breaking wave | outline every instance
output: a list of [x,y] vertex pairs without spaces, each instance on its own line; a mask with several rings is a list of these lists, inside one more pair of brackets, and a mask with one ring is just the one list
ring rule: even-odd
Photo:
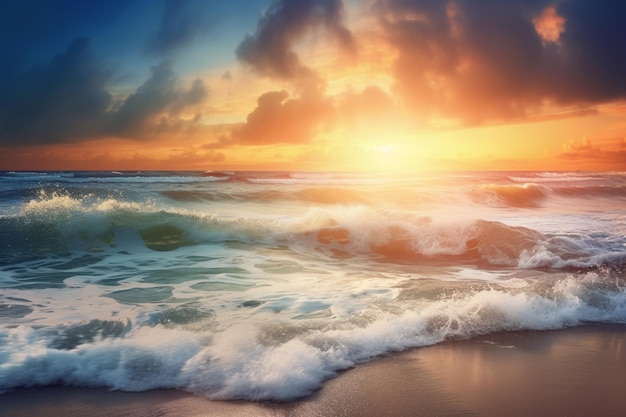
[[0,392],[23,387],[57,384],[98,387],[134,391],[164,388],[187,390],[213,399],[289,400],[306,396],[339,371],[387,353],[500,331],[557,329],[589,322],[626,322],[626,293],[623,282],[606,280],[596,273],[588,273],[581,278],[566,277],[552,282],[530,285],[522,289],[509,289],[493,286],[456,292],[430,299],[422,292],[412,292],[411,282],[405,285],[400,297],[404,302],[402,311],[371,311],[346,320],[269,321],[254,320],[219,331],[195,330],[191,324],[212,319],[188,314],[176,327],[160,321],[150,323],[130,320],[98,320],[57,327],[12,326],[0,329]]
[[474,199],[480,202],[490,205],[499,205],[524,208],[527,207],[539,207],[543,201],[548,197],[549,191],[546,187],[532,183],[527,183],[523,184],[506,184],[504,185],[490,184],[480,186],[473,194]]
[[100,199],[88,197],[80,198],[54,194],[44,195],[25,204],[18,215],[0,217],[0,225],[4,232],[0,238],[1,260],[9,263],[53,255],[64,255],[76,250],[99,251],[110,249],[170,251],[186,246],[235,242],[266,247],[286,247],[295,252],[314,256],[343,257],[366,256],[375,261],[437,265],[453,263],[524,268],[589,268],[606,266],[621,270],[626,262],[626,237],[607,234],[577,234],[547,235],[525,227],[510,226],[501,222],[484,220],[458,220],[428,216],[396,210],[380,210],[361,205],[352,205],[312,208],[298,215],[290,217],[253,216],[243,217],[217,215],[184,210],[164,209],[151,204],[120,201],[113,198]]

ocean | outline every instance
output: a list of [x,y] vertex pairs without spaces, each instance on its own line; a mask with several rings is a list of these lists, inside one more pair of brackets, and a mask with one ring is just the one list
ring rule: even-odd
[[390,353],[498,332],[559,329],[591,323],[626,323],[626,172],[472,172],[420,173],[402,176],[367,173],[221,172],[0,172],[0,393],[26,387],[57,385],[101,387],[128,392],[163,388],[183,390],[214,399],[291,400],[308,396],[341,371]]

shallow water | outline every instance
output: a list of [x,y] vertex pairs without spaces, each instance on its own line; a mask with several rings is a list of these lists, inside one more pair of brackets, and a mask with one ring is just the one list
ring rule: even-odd
[[23,386],[59,384],[101,386],[131,391],[164,388],[185,389],[208,397],[288,400],[309,394],[336,372],[385,353],[503,330],[556,329],[591,322],[626,323],[626,173],[429,173],[403,177],[368,174],[259,172],[68,172],[4,173],[0,174],[0,392]]

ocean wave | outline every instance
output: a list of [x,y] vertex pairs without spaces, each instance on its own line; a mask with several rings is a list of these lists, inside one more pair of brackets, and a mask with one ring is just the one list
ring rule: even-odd
[[598,183],[624,183],[626,180],[626,175],[622,172],[582,172],[528,172],[508,173],[506,178],[513,182],[522,183],[531,182],[555,184],[579,183],[583,184]]
[[88,176],[77,178],[73,178],[67,182],[78,183],[110,183],[115,184],[144,183],[148,184],[155,183],[169,183],[174,184],[197,183],[201,183],[223,181],[227,181],[231,177],[223,176],[172,176],[168,175],[160,176],[127,176]]
[[[621,196],[625,178],[610,174],[604,183],[586,179],[576,183],[529,173],[515,175],[530,178],[518,183],[499,173],[421,177],[408,183],[358,184],[374,175],[245,172],[139,173],[147,178],[180,177],[182,183],[134,183],[133,173],[101,173],[117,180],[127,175],[129,184],[88,183],[100,173],[78,173],[78,178],[59,178],[57,183],[1,180],[7,201],[0,218],[0,391],[51,384],[93,386],[132,391],[162,388],[187,390],[215,399],[288,400],[308,395],[341,370],[390,352],[502,331],[556,329],[591,322],[626,323],[626,227]],[[248,178],[305,182],[263,185],[248,183]],[[185,183],[188,177],[202,179],[204,175],[225,180]]]
[[485,204],[524,208],[539,207],[549,194],[549,189],[542,185],[531,183],[526,183],[522,184],[490,184],[482,185],[470,192],[475,201]]
[[571,179],[561,183],[549,181],[542,182],[540,178],[514,178],[521,183],[513,184],[483,184],[472,189],[469,193],[474,202],[491,206],[495,206],[523,208],[537,208],[554,201],[555,198],[565,198],[573,200],[587,198],[626,199],[626,184],[619,181],[611,183],[602,183],[598,181],[588,181],[594,178],[564,177]]
[[361,205],[319,206],[289,217],[256,216],[236,217],[159,207],[155,204],[128,202],[112,198],[74,197],[56,194],[43,194],[23,206],[19,215],[0,217],[0,225],[4,232],[0,238],[1,260],[8,263],[69,253],[73,251],[136,250],[172,251],[185,246],[234,242],[263,247],[285,247],[308,256],[345,257],[366,256],[374,261],[407,264],[447,265],[452,263],[523,268],[593,268],[605,266],[620,270],[626,262],[626,238],[618,235],[545,235],[530,228],[510,226],[501,222],[484,220],[458,220],[428,216],[397,210],[380,210]]
[[363,178],[325,178],[321,177],[315,178],[293,178],[289,177],[287,178],[247,178],[246,181],[253,184],[266,184],[289,185],[312,185],[310,184],[319,185],[326,185],[330,184],[345,185],[352,185],[356,184],[367,185],[371,185],[388,183],[389,180],[372,178],[373,179]]
[[248,183],[256,184],[293,185],[380,185],[384,184],[389,185],[406,183],[419,182],[426,180],[425,178],[415,177],[405,177],[386,175],[377,175],[366,173],[300,173],[296,172],[292,173],[287,172],[283,173],[248,173],[245,178]]
[[160,194],[172,200],[182,202],[209,202],[232,201],[242,200],[248,196],[240,196],[225,192],[200,190],[166,190],[160,192]]
[[586,186],[561,187],[555,188],[555,194],[566,197],[578,198],[583,197],[601,197],[611,199],[626,199],[626,185],[588,185]]
[[69,173],[51,172],[32,172],[20,171],[18,172],[0,172],[0,183],[3,182],[7,183],[10,182],[22,183],[27,182],[50,182],[61,181],[73,177],[73,174]]
[[320,388],[323,382],[340,371],[387,353],[503,331],[558,329],[590,322],[626,323],[626,292],[624,282],[594,272],[579,276],[569,276],[550,281],[531,282],[523,288],[506,288],[495,285],[465,288],[441,294],[437,299],[426,299],[405,284],[406,295],[393,311],[381,309],[343,320],[271,320],[252,316],[246,322],[214,330],[204,328],[194,330],[188,325],[193,319],[187,314],[181,322],[167,326],[161,321],[143,324],[126,320],[95,320],[54,327],[19,325],[0,327],[0,392],[18,388],[48,385],[66,385],[100,387],[129,391],[139,391],[162,388],[185,390],[214,399],[291,400],[305,396]]
[[366,183],[370,180],[326,180],[308,179],[304,180],[287,178],[278,179],[248,178],[246,182],[266,185],[262,187],[252,187],[227,190],[215,188],[209,189],[199,186],[192,189],[162,190],[161,194],[169,199],[181,202],[200,202],[205,201],[216,202],[225,201],[274,203],[284,201],[290,201],[325,205],[334,204],[338,205],[361,204],[372,206],[387,204],[414,208],[425,205],[445,207],[451,204],[473,205],[504,208],[539,208],[552,204],[557,204],[565,199],[577,200],[590,197],[612,199],[626,199],[626,185],[612,185],[592,184],[572,186],[568,183],[559,185],[529,182],[517,184],[504,184],[490,183],[470,186],[463,190],[432,189],[423,184],[408,186],[402,183]]
[[220,191],[194,190],[172,190],[162,191],[161,194],[175,201],[188,202],[196,202],[209,201],[213,202],[230,201],[251,202],[274,203],[278,201],[299,201],[320,204],[358,204],[372,201],[371,192],[360,191],[346,188],[328,187],[313,187],[309,188],[292,190],[271,189],[257,190],[250,190],[246,192],[232,192],[228,193]]

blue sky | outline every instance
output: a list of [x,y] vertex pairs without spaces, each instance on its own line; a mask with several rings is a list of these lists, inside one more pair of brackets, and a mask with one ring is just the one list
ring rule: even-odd
[[243,37],[253,29],[267,2],[262,0],[237,1],[167,0],[121,0],[99,1],[59,0],[25,0],[10,2],[3,2],[0,6],[1,49],[4,56],[11,56],[13,62],[29,66],[47,62],[78,38],[90,38],[96,55],[102,58],[104,63],[115,66],[121,76],[131,77],[135,83],[140,83],[149,72],[150,67],[165,59],[175,60],[175,67],[182,73],[204,70],[213,66],[224,66],[235,61],[235,49]]

